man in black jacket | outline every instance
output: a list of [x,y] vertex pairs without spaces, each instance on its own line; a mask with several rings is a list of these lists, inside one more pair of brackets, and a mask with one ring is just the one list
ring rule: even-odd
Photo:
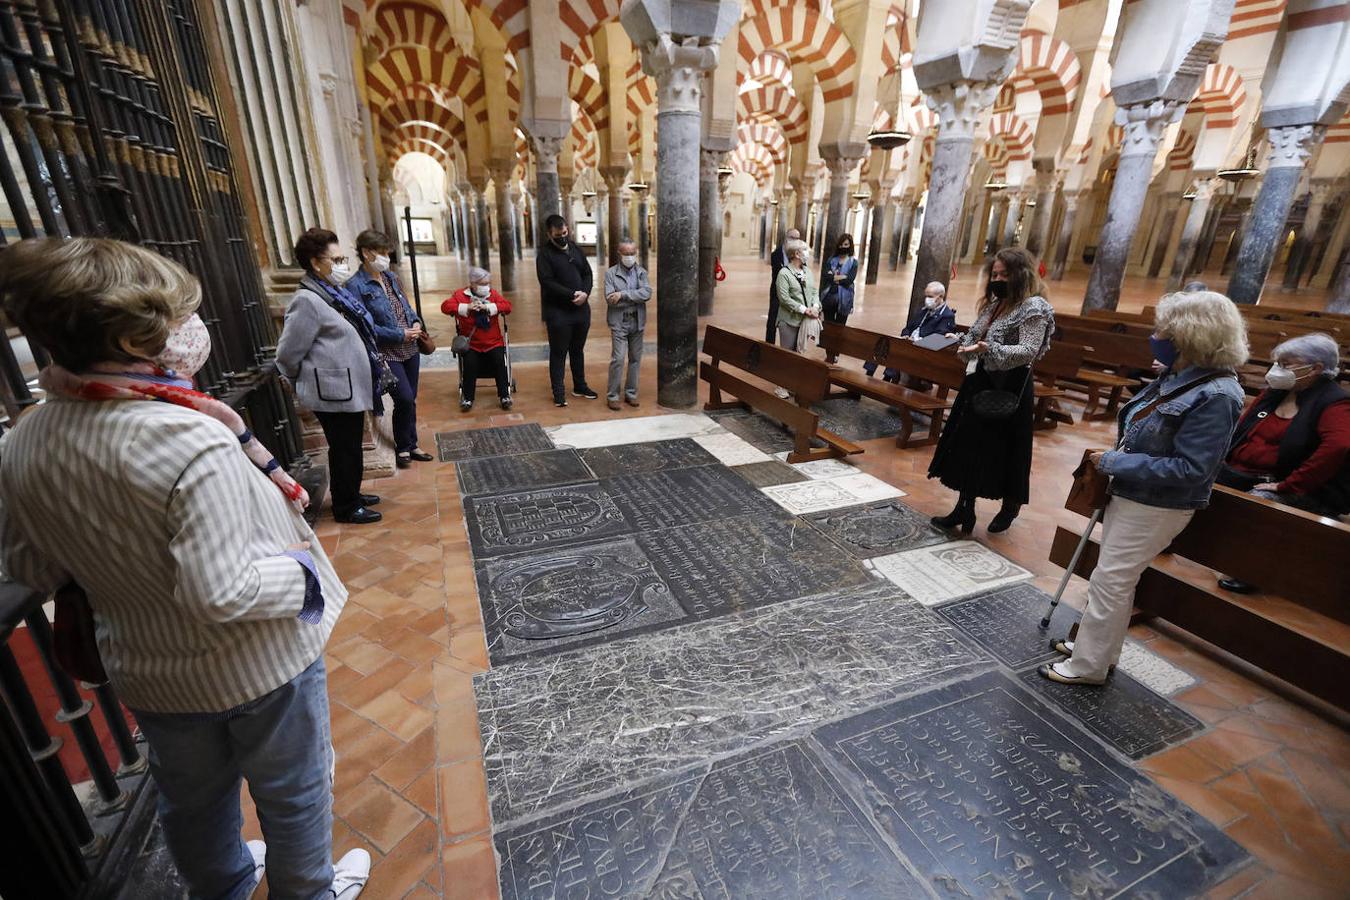
[[783,247],[787,240],[801,239],[799,229],[792,228],[785,233],[783,242],[771,252],[771,278],[769,296],[769,306],[765,340],[769,343],[774,343],[777,336],[777,318],[779,303],[776,285],[779,271],[788,264]]
[[553,214],[548,217],[545,223],[549,241],[538,248],[536,255],[536,265],[549,344],[549,364],[551,385],[555,406],[567,407],[564,383],[565,361],[570,357],[574,395],[594,400],[598,396],[587,384],[584,368],[584,348],[590,325],[591,313],[588,302],[593,286],[593,273],[585,255],[575,243],[569,240],[566,222],[561,215]]

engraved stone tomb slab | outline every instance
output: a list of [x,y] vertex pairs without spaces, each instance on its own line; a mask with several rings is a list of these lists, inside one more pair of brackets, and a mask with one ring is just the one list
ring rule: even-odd
[[877,572],[903,589],[908,595],[930,606],[1030,578],[1033,574],[975,541],[957,541],[878,557],[871,561]]
[[701,413],[674,414],[573,423],[550,427],[547,431],[555,446],[576,448],[576,449],[681,438],[721,431],[714,419]]
[[603,641],[628,631],[683,618],[685,613],[644,554],[630,538],[615,541],[519,554],[480,562],[476,566],[478,589],[490,657],[494,664],[520,657],[544,654],[581,643]]
[[796,470],[793,466],[777,460],[766,461],[730,467],[732,471],[756,487],[763,487],[807,481],[807,476]]
[[532,491],[464,498],[464,511],[475,560],[542,547],[587,541],[626,534],[632,531],[618,507],[599,485],[593,483],[555,487]]
[[723,465],[734,466],[766,461],[772,458],[744,439],[728,431],[722,430],[716,433],[695,436],[693,440],[717,458]]
[[532,659],[496,666],[474,679],[493,820],[501,830],[512,823],[723,755],[742,751],[775,737],[798,737],[819,723],[855,713],[896,696],[987,669],[993,662],[925,608],[897,596],[895,588],[878,584],[871,588],[780,604],[559,653],[542,664]]
[[765,494],[790,513],[800,515],[858,505],[882,499],[905,496],[903,491],[865,472],[840,477],[774,486],[763,489]]
[[516,491],[590,481],[595,478],[576,450],[546,450],[540,451],[478,458],[461,461],[456,466],[461,492],[465,496]]
[[1150,690],[1118,668],[1104,686],[1064,685],[1043,679],[1034,669],[1018,676],[1030,689],[1049,701],[1116,750],[1133,759],[1141,759],[1182,741],[1203,730],[1203,723],[1186,711]]
[[887,900],[928,896],[809,748],[798,742],[789,742],[668,777],[496,834],[503,900],[600,896],[673,898],[754,897],[811,900],[822,897]]
[[[792,464],[795,469],[807,477],[813,479],[828,479],[843,476],[859,474],[860,470],[852,464],[842,459],[822,459],[800,463]],[[774,454],[774,458],[785,461],[789,453],[785,451]]]
[[580,450],[580,454],[596,477],[600,478],[714,464],[718,463],[718,459],[689,437],[669,440],[624,444]]
[[857,400],[842,397],[829,399],[813,404],[812,409],[820,415],[820,427],[851,441],[862,441],[895,436],[902,430],[902,418],[897,411],[877,401],[867,398]]
[[865,584],[870,580],[864,567],[824,536],[798,520],[790,518],[765,519],[747,516],[640,534],[638,540],[665,582],[672,588],[687,612],[701,618]]
[[834,540],[859,559],[866,559],[885,554],[946,542],[950,538],[945,532],[932,526],[928,517],[917,512],[897,500],[886,500],[867,505],[811,514],[805,517],[807,522]]
[[816,730],[815,738],[857,776],[889,835],[913,866],[942,896],[999,897],[1083,896],[1104,897],[1196,897],[1232,873],[1245,860],[1245,852],[1224,833],[1122,763],[1004,675],[991,673],[892,703]]
[[481,457],[553,449],[554,445],[538,423],[520,425],[491,427],[439,433],[435,434],[441,463]]
[[1014,670],[1021,670],[1044,662],[1061,660],[1065,657],[1048,648],[1051,640],[1065,638],[1079,614],[1065,602],[1058,605],[1047,630],[1040,630],[1039,623],[1049,606],[1052,597],[1028,582],[1001,588],[937,607],[936,612],[966,634],[1005,665]]
[[706,466],[692,469],[679,469],[618,476],[602,479],[601,484],[635,531],[643,532],[742,515],[766,519],[783,517],[781,511],[758,490],[723,466]]
[[[792,432],[784,428],[777,422],[764,416],[743,409],[709,413],[726,430],[740,437],[761,451],[770,454],[793,449],[796,442]],[[815,440],[811,446],[824,446],[823,442]]]

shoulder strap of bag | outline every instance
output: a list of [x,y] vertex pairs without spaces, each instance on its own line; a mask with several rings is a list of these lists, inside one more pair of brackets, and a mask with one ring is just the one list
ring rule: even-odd
[[1234,376],[1234,372],[1227,370],[1212,372],[1186,383],[1173,390],[1166,393],[1160,392],[1158,396],[1134,413],[1133,419],[1143,418],[1155,411],[1159,406],[1203,384],[1220,378]]

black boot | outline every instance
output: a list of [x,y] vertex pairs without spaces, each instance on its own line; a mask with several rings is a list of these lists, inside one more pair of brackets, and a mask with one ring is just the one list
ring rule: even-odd
[[1007,530],[1018,516],[1021,504],[1010,504],[1005,502],[998,513],[990,522],[987,528],[988,533],[1000,533]]
[[975,513],[975,498],[971,496],[961,495],[955,508],[948,515],[940,517],[934,517],[930,519],[931,524],[938,528],[949,529],[958,528],[967,535],[973,531],[976,522]]

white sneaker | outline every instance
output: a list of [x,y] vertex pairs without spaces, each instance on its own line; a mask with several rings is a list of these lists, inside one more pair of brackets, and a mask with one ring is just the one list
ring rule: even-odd
[[371,866],[371,857],[365,849],[354,849],[345,854],[334,866],[334,878],[332,889],[336,900],[355,900],[361,893],[368,880]]
[[261,840],[249,840],[246,845],[253,859],[254,865],[253,882],[247,896],[251,896],[261,882],[265,872],[266,844]]
[[775,395],[781,399],[789,399],[791,396],[790,392],[781,387],[776,387],[774,390]]

